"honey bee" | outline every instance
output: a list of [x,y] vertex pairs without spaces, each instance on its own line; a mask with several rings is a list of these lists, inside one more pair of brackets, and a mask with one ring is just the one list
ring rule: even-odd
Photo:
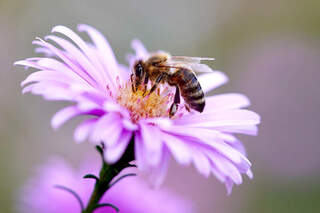
[[172,56],[168,53],[164,52],[159,52],[152,54],[145,60],[138,60],[134,63],[133,72],[131,75],[132,89],[135,93],[142,84],[144,87],[144,94],[147,90],[147,86],[150,79],[152,86],[148,94],[150,94],[155,91],[159,84],[167,83],[167,84],[176,88],[174,99],[169,111],[169,116],[172,117],[177,112],[180,101],[180,93],[186,104],[186,109],[190,111],[190,108],[199,112],[203,112],[205,105],[204,93],[196,76],[195,72],[212,72],[211,68],[205,64],[201,64],[201,60],[214,60],[214,58],[188,57],[184,56]]

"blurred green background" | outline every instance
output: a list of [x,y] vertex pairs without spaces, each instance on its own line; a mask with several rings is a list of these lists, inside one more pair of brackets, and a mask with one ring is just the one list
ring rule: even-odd
[[202,56],[216,57],[216,61],[210,64],[216,69],[223,70],[230,78],[230,83],[214,92],[241,92],[249,96],[252,102],[252,109],[262,115],[259,137],[241,137],[245,143],[255,176],[253,180],[245,179],[244,184],[235,187],[231,196],[227,197],[224,186],[212,177],[206,179],[196,173],[194,168],[183,168],[172,162],[168,176],[164,185],[179,194],[194,202],[198,213],[242,212],[249,213],[320,212],[320,144],[319,140],[320,102],[319,88],[320,72],[320,0],[297,1],[291,0],[272,0],[268,1],[238,0],[221,1],[213,0],[183,1],[138,1],[58,0],[54,1],[44,0],[0,0],[0,86],[0,213],[15,213],[20,188],[33,173],[35,167],[46,161],[51,155],[60,155],[76,165],[84,155],[94,154],[93,147],[89,144],[76,145],[72,140],[74,126],[77,121],[70,122],[57,132],[53,131],[50,126],[50,117],[64,104],[53,102],[47,102],[38,97],[21,94],[20,82],[27,76],[27,72],[12,65],[14,61],[36,55],[31,42],[37,36],[41,37],[49,34],[52,27],[61,24],[76,30],[77,23],[85,23],[91,25],[102,31],[111,44],[119,61],[125,63],[124,56],[130,49],[130,41],[134,38],[140,38],[149,50],[164,49],[175,55]]

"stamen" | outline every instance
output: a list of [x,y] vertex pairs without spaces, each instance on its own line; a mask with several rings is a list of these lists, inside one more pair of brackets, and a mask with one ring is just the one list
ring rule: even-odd
[[150,94],[150,89],[145,90],[144,84],[137,88],[137,91],[133,92],[132,89],[132,83],[129,81],[124,85],[120,87],[116,99],[118,103],[128,109],[133,122],[137,122],[139,120],[143,118],[164,117],[169,117],[168,110],[169,106],[172,102],[173,93],[172,95],[169,88],[166,88],[161,91],[159,87],[155,92]]
[[109,86],[110,85],[106,85],[106,89],[110,97],[113,97],[112,92]]

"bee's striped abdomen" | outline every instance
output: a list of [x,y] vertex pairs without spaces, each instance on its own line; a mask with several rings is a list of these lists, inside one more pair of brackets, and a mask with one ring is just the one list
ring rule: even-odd
[[205,101],[204,94],[202,90],[201,86],[195,75],[192,71],[185,68],[181,68],[174,73],[171,79],[173,81],[179,86],[181,94],[187,104],[193,109],[197,111],[202,112],[204,108],[205,104]]

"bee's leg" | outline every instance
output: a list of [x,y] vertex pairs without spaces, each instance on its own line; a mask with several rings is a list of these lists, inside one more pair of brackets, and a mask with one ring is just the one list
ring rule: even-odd
[[188,112],[192,111],[190,109],[190,108],[186,103],[185,106],[185,107]]
[[157,78],[149,93],[149,95],[153,92],[154,92],[157,87],[163,78],[165,74],[160,74]]
[[172,104],[170,108],[169,115],[170,117],[175,116],[173,115],[177,112],[178,108],[178,104],[180,103],[180,90],[178,86],[176,86],[176,90],[174,98],[174,102]]
[[147,87],[149,79],[148,73],[146,71],[144,81],[144,89],[143,96],[144,96],[147,90]]
[[135,90],[133,78],[134,74],[132,74],[131,73],[130,78],[132,89],[132,91],[135,92]]

